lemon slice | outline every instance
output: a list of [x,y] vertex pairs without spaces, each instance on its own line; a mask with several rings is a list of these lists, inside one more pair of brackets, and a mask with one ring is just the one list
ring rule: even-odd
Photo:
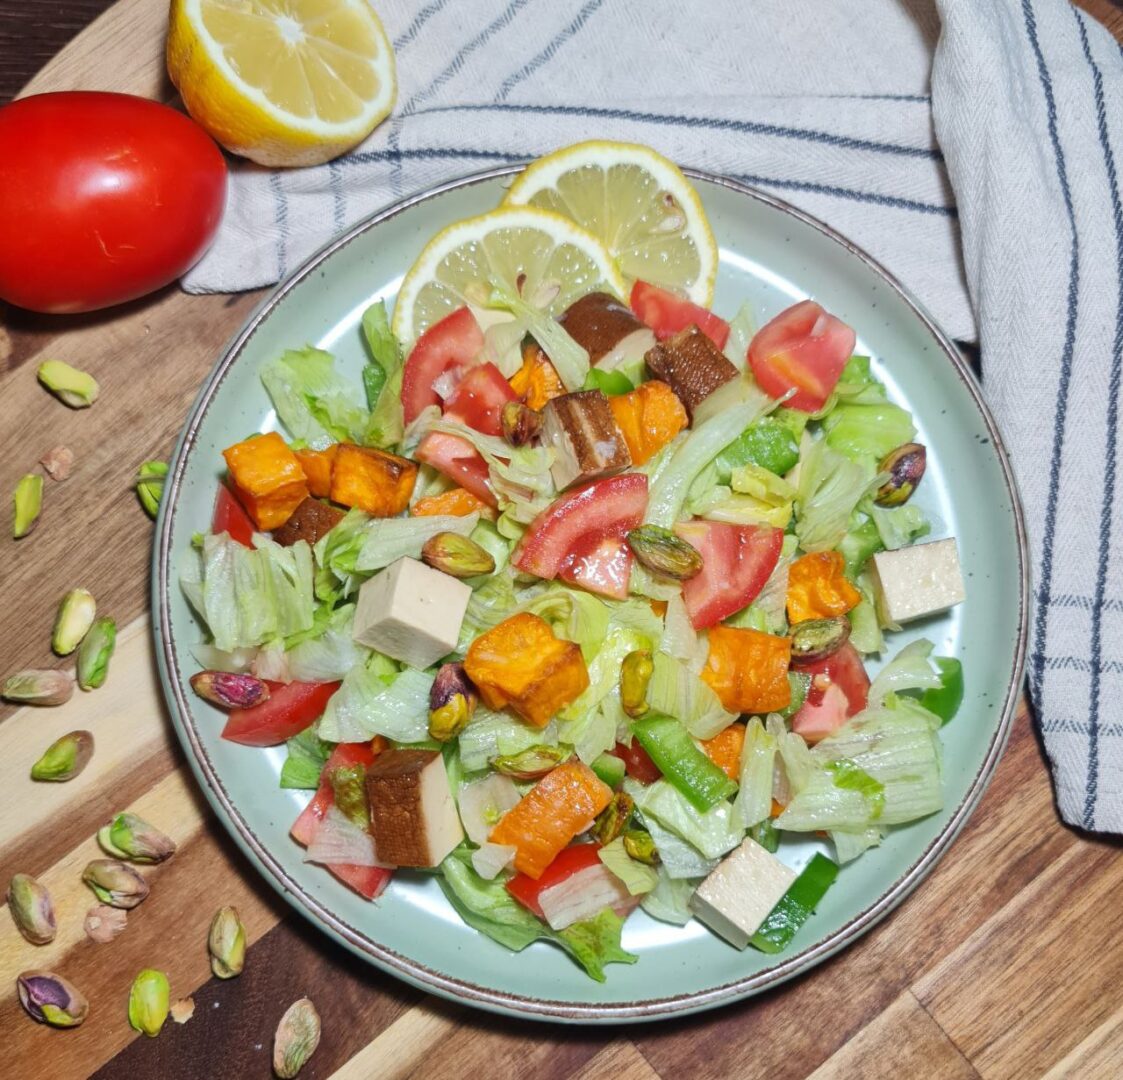
[[710,305],[718,261],[718,249],[697,192],[677,166],[647,146],[609,141],[592,141],[575,144],[535,161],[515,180],[503,204],[532,206],[563,214],[602,240],[629,282],[639,279],[682,292],[697,304]]
[[172,0],[167,49],[168,71],[191,116],[227,149],[267,166],[307,166],[327,161],[360,143],[391,110],[397,92],[393,51],[378,17],[366,0]]
[[399,340],[409,345],[426,329],[454,309],[468,303],[481,307],[487,303],[493,279],[548,313],[558,315],[575,300],[591,291],[604,290],[624,297],[626,285],[610,254],[598,239],[561,215],[530,207],[502,207],[494,211],[453,224],[432,238],[405,276],[395,304],[392,327]]

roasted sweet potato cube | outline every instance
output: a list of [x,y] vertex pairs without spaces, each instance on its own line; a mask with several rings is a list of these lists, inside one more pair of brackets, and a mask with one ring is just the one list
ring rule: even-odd
[[309,495],[306,480],[298,459],[279,434],[272,432],[250,438],[223,451],[234,491],[259,530],[272,530],[284,524],[296,508]]
[[273,540],[283,546],[290,546],[302,539],[313,546],[319,539],[333,528],[345,516],[339,509],[317,499],[309,497],[304,500],[282,526],[273,532]]
[[563,708],[574,701],[589,685],[588,673],[579,646],[572,642],[556,638],[548,623],[534,614],[521,613],[509,618],[476,639],[469,648],[465,660],[465,671],[477,686],[484,702],[492,709],[509,707],[525,719],[542,728]]
[[791,654],[791,638],[776,636],[746,628],[734,628],[719,625],[711,628],[708,634],[709,653],[700,677],[715,691],[727,711],[741,713],[764,713],[787,708],[791,699],[790,683],[787,677]]
[[609,397],[608,402],[618,427],[623,435],[634,465],[642,465],[673,439],[688,425],[687,413],[678,397],[667,384],[658,380],[649,380],[628,393]]
[[737,377],[737,370],[705,333],[693,324],[649,350],[645,357],[646,365],[656,378],[668,384],[682,402],[691,418],[698,405],[723,385]]
[[419,467],[412,461],[377,449],[360,447],[347,443],[340,443],[337,449],[332,467],[330,497],[334,501],[346,506],[360,509],[375,517],[389,517],[397,515],[407,508]]
[[294,451],[304,472],[310,494],[316,498],[326,498],[330,496],[332,467],[339,444],[334,444],[323,450],[314,450],[308,449]]
[[411,516],[433,516],[438,515],[467,516],[475,512],[492,521],[497,516],[493,508],[473,494],[460,487],[455,487],[439,494],[421,498],[410,508]]
[[523,363],[519,370],[509,380],[513,391],[532,409],[541,410],[548,401],[565,394],[566,390],[556,370],[546,355],[535,342],[529,341],[522,349]]

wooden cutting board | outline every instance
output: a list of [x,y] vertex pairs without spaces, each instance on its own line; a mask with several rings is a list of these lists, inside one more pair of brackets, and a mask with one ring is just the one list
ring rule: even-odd
[[[150,524],[130,491],[135,469],[143,459],[167,457],[198,385],[259,295],[189,297],[174,287],[118,310],[61,320],[0,308],[0,494],[55,444],[71,446],[78,464],[66,483],[47,482],[44,513],[33,537],[17,543],[0,535],[0,673],[53,664],[48,639],[57,598],[69,588],[86,585],[122,629],[108,684],[57,709],[0,711],[0,884],[20,870],[40,877],[54,894],[61,928],[52,945],[32,947],[0,915],[0,1073],[14,1077],[267,1078],[274,1026],[289,1002],[308,994],[323,1015],[323,1043],[302,1077],[611,1077],[615,1080],[691,1077],[936,1077],[1117,1076],[1123,1051],[1123,1002],[1116,991],[1123,976],[1123,861],[1116,841],[1082,837],[1058,824],[1041,751],[1023,707],[992,788],[949,856],[900,910],[850,950],[810,974],[760,998],[698,1018],[616,1029],[569,1029],[492,1017],[424,995],[360,963],[293,914],[253,872],[209,812],[183,761],[157,690],[147,613]],[[122,0],[51,61],[26,92],[73,88],[119,90],[167,100],[172,94],[163,70],[164,0]],[[180,847],[172,861],[146,872],[153,890],[115,942],[98,946],[85,937],[81,919],[94,900],[79,880],[100,823],[129,808],[169,831]],[[56,969],[81,987],[92,1003],[83,1027],[66,1033],[33,1024],[23,1013],[13,992],[16,973],[31,967]],[[148,965],[168,972],[174,998],[194,997],[195,1016],[152,1040],[134,1035],[126,1023],[126,997],[135,972]],[[210,979],[204,942],[210,917],[224,903],[239,907],[251,939],[245,973],[229,983]],[[78,727],[94,731],[98,752],[82,777],[65,785],[32,784],[27,769],[53,737]],[[97,375],[104,392],[92,410],[66,410],[36,384],[35,367],[48,356],[67,360]],[[1119,34],[1123,16],[1102,2],[1093,7]]]

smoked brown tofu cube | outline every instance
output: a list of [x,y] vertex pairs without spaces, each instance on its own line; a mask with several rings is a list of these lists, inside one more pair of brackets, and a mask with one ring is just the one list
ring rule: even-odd
[[653,332],[637,318],[628,306],[609,293],[593,292],[575,301],[557,320],[572,338],[588,352],[590,364],[611,368],[632,357],[638,358],[655,344]]
[[626,442],[616,422],[605,394],[599,390],[586,390],[562,395],[549,401],[542,410],[541,440],[544,445],[553,446],[557,457],[550,471],[559,492],[576,483],[591,480],[626,468],[632,464]]
[[645,357],[646,364],[655,377],[668,384],[681,400],[692,420],[696,408],[716,390],[737,377],[737,370],[705,333],[692,325],[648,351]]
[[341,510],[312,497],[303,500],[285,524],[273,531],[273,540],[283,546],[290,546],[303,539],[311,546],[334,527],[345,516]]
[[417,476],[418,465],[408,459],[376,449],[340,443],[332,463],[330,499],[346,506],[360,509],[375,517],[387,517],[396,516],[407,508]]
[[305,475],[296,456],[278,433],[272,432],[247,439],[222,451],[235,493],[258,529],[264,531],[279,528],[308,495]]
[[379,861],[397,866],[436,867],[462,840],[464,835],[449,783],[442,755],[434,750],[390,749],[380,753],[367,770],[366,787],[370,809],[370,830]]

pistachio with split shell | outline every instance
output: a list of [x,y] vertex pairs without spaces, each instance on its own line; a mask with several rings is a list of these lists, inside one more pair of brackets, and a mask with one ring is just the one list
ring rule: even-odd
[[108,673],[109,662],[115,648],[116,636],[116,625],[114,619],[107,617],[97,618],[79,646],[77,658],[77,673],[78,683],[81,689],[88,690],[101,687],[104,683]]
[[89,1011],[88,999],[71,983],[52,971],[34,969],[22,972],[17,979],[18,996],[25,1011],[38,1022],[61,1028],[76,1027],[84,1021]]
[[208,949],[212,971],[216,977],[224,979],[234,978],[243,971],[246,947],[246,933],[236,908],[229,905],[218,910],[213,917],[208,938]]
[[494,573],[496,563],[492,555],[470,538],[453,532],[439,532],[428,539],[422,547],[421,556],[423,562],[436,569],[457,578],[467,578]]
[[60,482],[68,479],[73,468],[75,457],[73,451],[68,447],[61,445],[53,448],[40,459],[40,464],[51,479]]
[[90,862],[83,872],[82,879],[92,890],[101,902],[117,908],[133,909],[149,895],[149,885],[142,875],[132,867],[117,859],[98,859]]
[[907,502],[923,478],[926,468],[926,449],[924,445],[916,443],[907,443],[891,451],[879,464],[879,472],[888,474],[889,478],[878,490],[874,500],[877,505],[884,507],[895,507]]
[[99,844],[110,856],[142,863],[160,863],[175,853],[177,845],[170,837],[137,815],[129,812],[122,812],[98,831],[97,838]]
[[81,371],[62,361],[48,360],[39,366],[37,376],[42,385],[66,405],[76,409],[89,407],[97,399],[100,389],[96,380],[87,373]]
[[320,1040],[321,1026],[319,1014],[310,999],[302,998],[292,1004],[284,1014],[279,1022],[274,1039],[273,1068],[275,1075],[283,1080],[293,1080],[313,1054]]
[[140,468],[135,482],[135,486],[138,498],[147,514],[154,519],[157,515],[165,481],[168,470],[167,463],[157,460],[143,462]]
[[31,779],[44,782],[63,782],[71,780],[81,773],[91,759],[94,751],[94,739],[91,732],[77,729],[62,736],[49,746],[43,754],[32,766],[30,772]]
[[851,627],[849,619],[844,616],[806,620],[794,624],[790,629],[791,639],[791,655],[793,660],[812,662],[823,660],[832,655],[845,644],[850,635]]
[[130,991],[128,1003],[128,1017],[130,1025],[133,1029],[149,1037],[157,1037],[167,1019],[170,1005],[170,987],[166,974],[156,969],[143,969],[136,977]]
[[661,861],[653,839],[648,831],[641,829],[627,829],[623,834],[623,843],[625,850],[630,857],[645,864],[655,866]]
[[510,401],[503,406],[501,413],[501,426],[504,439],[510,446],[518,448],[528,444],[539,435],[542,424],[541,414],[522,402]]
[[493,766],[496,771],[517,780],[526,781],[540,779],[559,765],[569,760],[573,752],[570,746],[562,745],[558,746],[536,745],[516,754],[497,757],[493,762]]
[[6,679],[0,692],[0,696],[9,701],[24,704],[50,706],[63,704],[71,698],[75,685],[74,676],[68,671],[45,669],[28,669],[11,676]]
[[38,881],[29,875],[18,873],[12,876],[7,893],[8,906],[14,922],[26,940],[35,945],[47,944],[54,939],[57,927],[52,901],[48,890]]
[[643,525],[628,532],[626,539],[638,561],[648,570],[683,582],[695,576],[703,569],[704,561],[702,555],[691,545],[668,529],[653,525]]
[[593,832],[598,844],[607,845],[623,834],[634,812],[634,799],[625,792],[616,792],[607,806],[596,819]]
[[454,662],[444,664],[439,670],[430,691],[429,702],[430,708],[428,729],[431,737],[441,742],[446,742],[459,735],[467,725],[474,713],[478,700],[476,689],[467,675],[463,663]]
[[629,717],[637,718],[643,715],[648,709],[646,698],[648,687],[654,671],[653,659],[649,650],[636,650],[626,655],[621,664],[620,681],[620,699],[622,708]]
[[93,624],[96,614],[96,601],[92,594],[84,588],[77,588],[66,593],[60,602],[55,621],[52,636],[52,649],[57,655],[64,656],[75,651]]
[[195,674],[190,679],[190,684],[197,695],[220,708],[227,709],[249,708],[267,701],[270,695],[269,686],[262,680],[250,674],[206,670]]
[[35,474],[26,474],[18,482],[13,495],[13,529],[12,534],[14,539],[21,539],[30,533],[36,524],[42,506],[43,478]]

